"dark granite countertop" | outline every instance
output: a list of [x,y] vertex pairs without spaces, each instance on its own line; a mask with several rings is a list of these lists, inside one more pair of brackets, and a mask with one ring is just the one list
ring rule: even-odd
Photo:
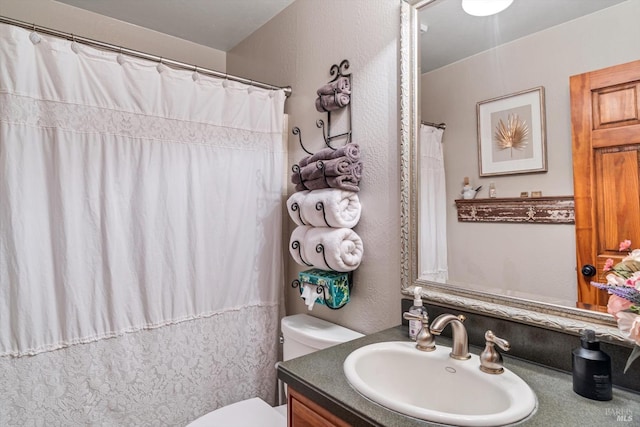
[[[408,341],[406,334],[406,327],[398,326],[340,345],[281,363],[278,368],[278,377],[299,392],[354,426],[375,426],[398,427],[431,426],[435,424],[408,417],[387,409],[363,397],[350,386],[345,377],[342,366],[345,359],[355,349],[373,343],[387,341]],[[616,426],[640,426],[640,394],[614,387],[613,400],[606,402],[593,401],[575,394],[572,389],[572,376],[568,373],[552,369],[511,357],[503,352],[505,366],[526,381],[536,394],[538,399],[538,408],[534,415],[519,423],[517,425],[542,427],[563,426],[597,427]],[[436,344],[450,345],[451,341],[444,337],[436,337]],[[470,347],[472,353],[479,354],[481,349]],[[425,384],[425,387],[437,387],[437,384]]]

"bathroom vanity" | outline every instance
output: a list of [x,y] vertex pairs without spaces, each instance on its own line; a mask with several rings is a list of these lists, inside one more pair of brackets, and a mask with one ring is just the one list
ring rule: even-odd
[[[301,426],[370,426],[403,427],[436,425],[389,410],[363,397],[350,386],[343,372],[344,359],[354,350],[373,343],[388,341],[408,341],[406,326],[399,326],[302,357],[281,363],[278,368],[278,378],[289,385],[289,425],[294,427]],[[591,401],[572,392],[572,374],[514,358],[503,352],[505,368],[509,369],[526,381],[536,394],[538,401],[538,408],[533,414],[518,425],[546,427],[554,425],[595,425],[599,426],[618,425],[636,425],[640,419],[640,394],[614,387],[613,400],[606,402]],[[451,346],[451,340],[445,337],[436,337],[436,344]],[[481,348],[470,346],[471,353],[479,354]],[[437,388],[439,384],[424,384],[425,388]]]
[[289,387],[288,398],[288,426],[315,426],[338,427],[347,427],[351,424],[349,424],[303,395]]

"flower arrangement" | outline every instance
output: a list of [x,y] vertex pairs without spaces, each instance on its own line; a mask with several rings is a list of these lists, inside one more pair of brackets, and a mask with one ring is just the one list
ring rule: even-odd
[[[603,270],[610,273],[606,276],[607,284],[591,282],[593,286],[606,290],[610,295],[607,306],[607,311],[614,316],[621,332],[636,343],[623,371],[626,372],[634,360],[640,357],[640,249],[634,249],[619,263],[614,266],[614,262],[611,258],[606,260]],[[619,251],[627,251],[631,246],[631,240],[626,240],[620,243]]]

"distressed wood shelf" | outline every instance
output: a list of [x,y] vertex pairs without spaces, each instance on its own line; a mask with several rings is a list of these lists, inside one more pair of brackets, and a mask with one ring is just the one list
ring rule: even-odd
[[458,214],[458,222],[494,222],[575,224],[574,207],[574,196],[555,196],[553,197],[517,198],[494,198],[472,199],[461,199],[455,200]]

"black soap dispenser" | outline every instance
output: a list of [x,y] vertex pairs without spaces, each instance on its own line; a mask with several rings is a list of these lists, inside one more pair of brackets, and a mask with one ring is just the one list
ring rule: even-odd
[[610,356],[600,349],[600,342],[596,340],[595,331],[586,329],[582,331],[581,342],[581,347],[574,349],[572,353],[573,388],[574,392],[584,397],[595,400],[604,401],[612,400],[611,361]]

